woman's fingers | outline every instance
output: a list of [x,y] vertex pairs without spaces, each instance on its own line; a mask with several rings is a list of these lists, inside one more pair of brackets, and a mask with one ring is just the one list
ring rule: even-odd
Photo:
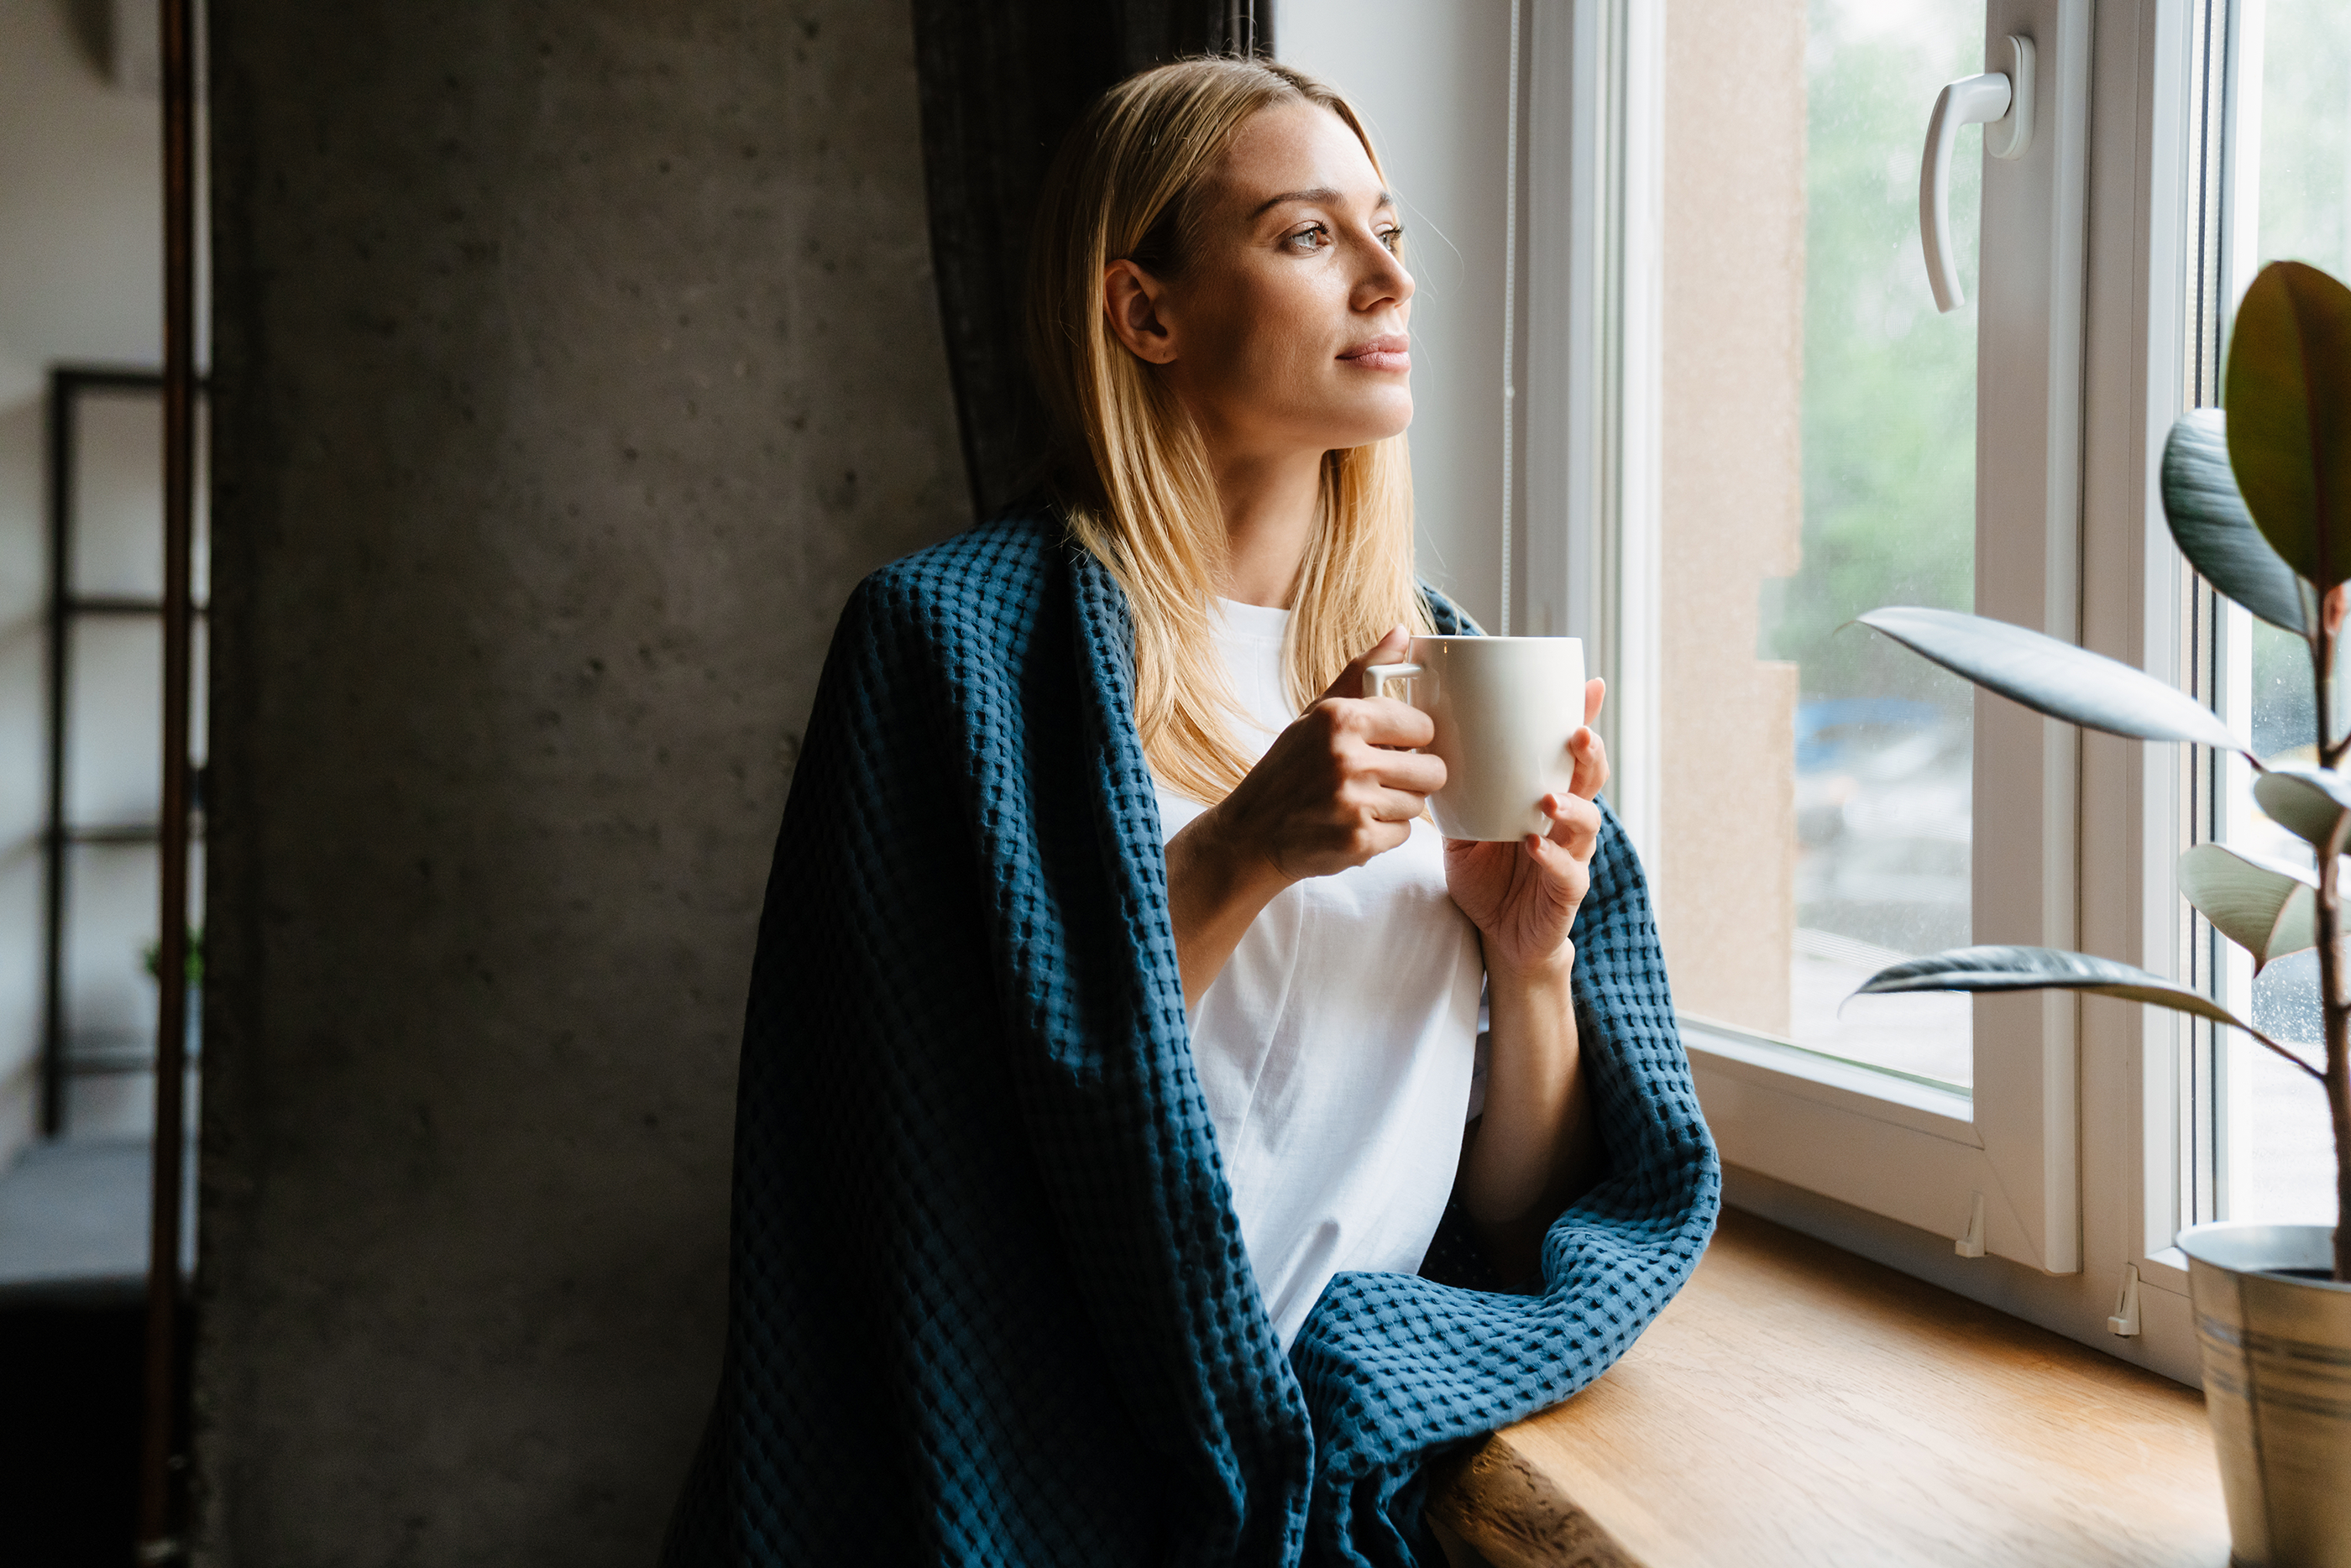
[[1550,794],[1545,796],[1541,805],[1553,824],[1546,838],[1549,843],[1564,850],[1580,862],[1587,862],[1596,848],[1603,818],[1596,805],[1587,796]]
[[1423,796],[1435,794],[1444,786],[1447,774],[1446,763],[1433,753],[1389,750],[1375,744],[1369,748],[1362,764],[1362,775],[1392,789],[1408,791]]
[[1529,834],[1522,842],[1528,854],[1545,876],[1557,885],[1570,905],[1579,905],[1589,891],[1590,874],[1587,857],[1580,857],[1568,846],[1539,835]]
[[1610,777],[1604,743],[1590,726],[1595,722],[1605,701],[1605,680],[1595,677],[1585,683],[1583,725],[1570,737],[1569,745],[1573,766],[1569,792],[1588,801],[1595,797]]
[[1569,747],[1573,766],[1569,793],[1587,802],[1593,801],[1609,780],[1610,771],[1605,746],[1597,732],[1587,727],[1579,730],[1570,738]]
[[1334,742],[1351,736],[1374,747],[1404,750],[1424,747],[1435,739],[1435,725],[1428,714],[1395,698],[1366,699],[1329,696],[1317,702],[1308,715],[1326,726],[1324,733]]
[[1411,635],[1407,628],[1399,626],[1389,630],[1370,649],[1349,662],[1326,691],[1323,698],[1359,699],[1364,696],[1364,672],[1370,665],[1403,661],[1409,649]]
[[1362,738],[1375,747],[1404,749],[1425,747],[1435,740],[1435,724],[1428,714],[1392,696],[1354,701],[1349,716]]
[[1410,790],[1384,788],[1365,793],[1361,798],[1370,807],[1372,815],[1377,821],[1407,825],[1420,816],[1426,807],[1426,795]]

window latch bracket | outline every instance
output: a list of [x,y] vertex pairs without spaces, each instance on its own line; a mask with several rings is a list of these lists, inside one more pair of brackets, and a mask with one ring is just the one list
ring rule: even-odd
[[1971,1214],[1966,1231],[1954,1244],[1955,1254],[1963,1258],[1981,1258],[1984,1254],[1984,1201],[1982,1192],[1972,1192]]
[[2140,1311],[2140,1274],[2136,1263],[2125,1265],[2122,1282],[2115,1312],[2107,1320],[2107,1326],[2114,1334],[2123,1337],[2137,1337],[2141,1332]]

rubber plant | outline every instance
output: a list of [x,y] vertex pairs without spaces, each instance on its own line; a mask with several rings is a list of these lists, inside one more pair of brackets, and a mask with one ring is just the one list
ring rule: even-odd
[[2161,491],[2171,535],[2184,556],[2220,594],[2307,644],[2316,704],[2315,766],[2265,765],[2205,706],[2150,674],[2023,628],[1957,612],[1905,607],[1874,609],[1857,619],[1977,684],[2048,716],[2118,736],[2223,747],[2244,754],[2257,774],[2252,793],[2262,812],[2311,848],[2310,870],[2218,844],[2196,845],[2179,862],[2181,890],[2220,932],[2249,950],[2257,970],[2288,952],[2316,948],[2323,1023],[2323,1064],[2268,1036],[2211,998],[2153,973],[2113,960],[2039,947],[1977,946],[1947,950],[1881,970],[1856,994],[1941,991],[1995,992],[2056,989],[2105,995],[2187,1012],[2242,1032],[2310,1076],[2328,1099],[2335,1143],[2338,1213],[2333,1241],[2333,1280],[2351,1283],[2351,994],[2346,994],[2340,860],[2351,826],[2351,774],[2341,771],[2351,735],[2336,732],[2334,669],[2351,560],[2351,290],[2321,270],[2289,261],[2264,267],[2246,293],[2235,322],[2223,385],[2225,410],[2193,410],[2174,425],[2162,457]]

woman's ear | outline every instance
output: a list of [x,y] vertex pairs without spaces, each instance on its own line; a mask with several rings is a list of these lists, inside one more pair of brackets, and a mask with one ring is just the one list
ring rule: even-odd
[[1165,286],[1129,260],[1112,261],[1104,273],[1103,306],[1112,330],[1128,349],[1150,365],[1172,364],[1177,357],[1174,332],[1164,316],[1166,301]]

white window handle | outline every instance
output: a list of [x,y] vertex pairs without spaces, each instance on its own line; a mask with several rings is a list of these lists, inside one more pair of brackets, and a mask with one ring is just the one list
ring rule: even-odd
[[1938,311],[1956,310],[1965,300],[1949,237],[1949,191],[1953,144],[1961,125],[1985,123],[1984,151],[1993,158],[2012,159],[2022,156],[2032,141],[2034,71],[2033,45],[2028,37],[2009,35],[2010,73],[1988,73],[1948,83],[1940,91],[1930,116],[1920,175],[1920,232],[1927,270]]

